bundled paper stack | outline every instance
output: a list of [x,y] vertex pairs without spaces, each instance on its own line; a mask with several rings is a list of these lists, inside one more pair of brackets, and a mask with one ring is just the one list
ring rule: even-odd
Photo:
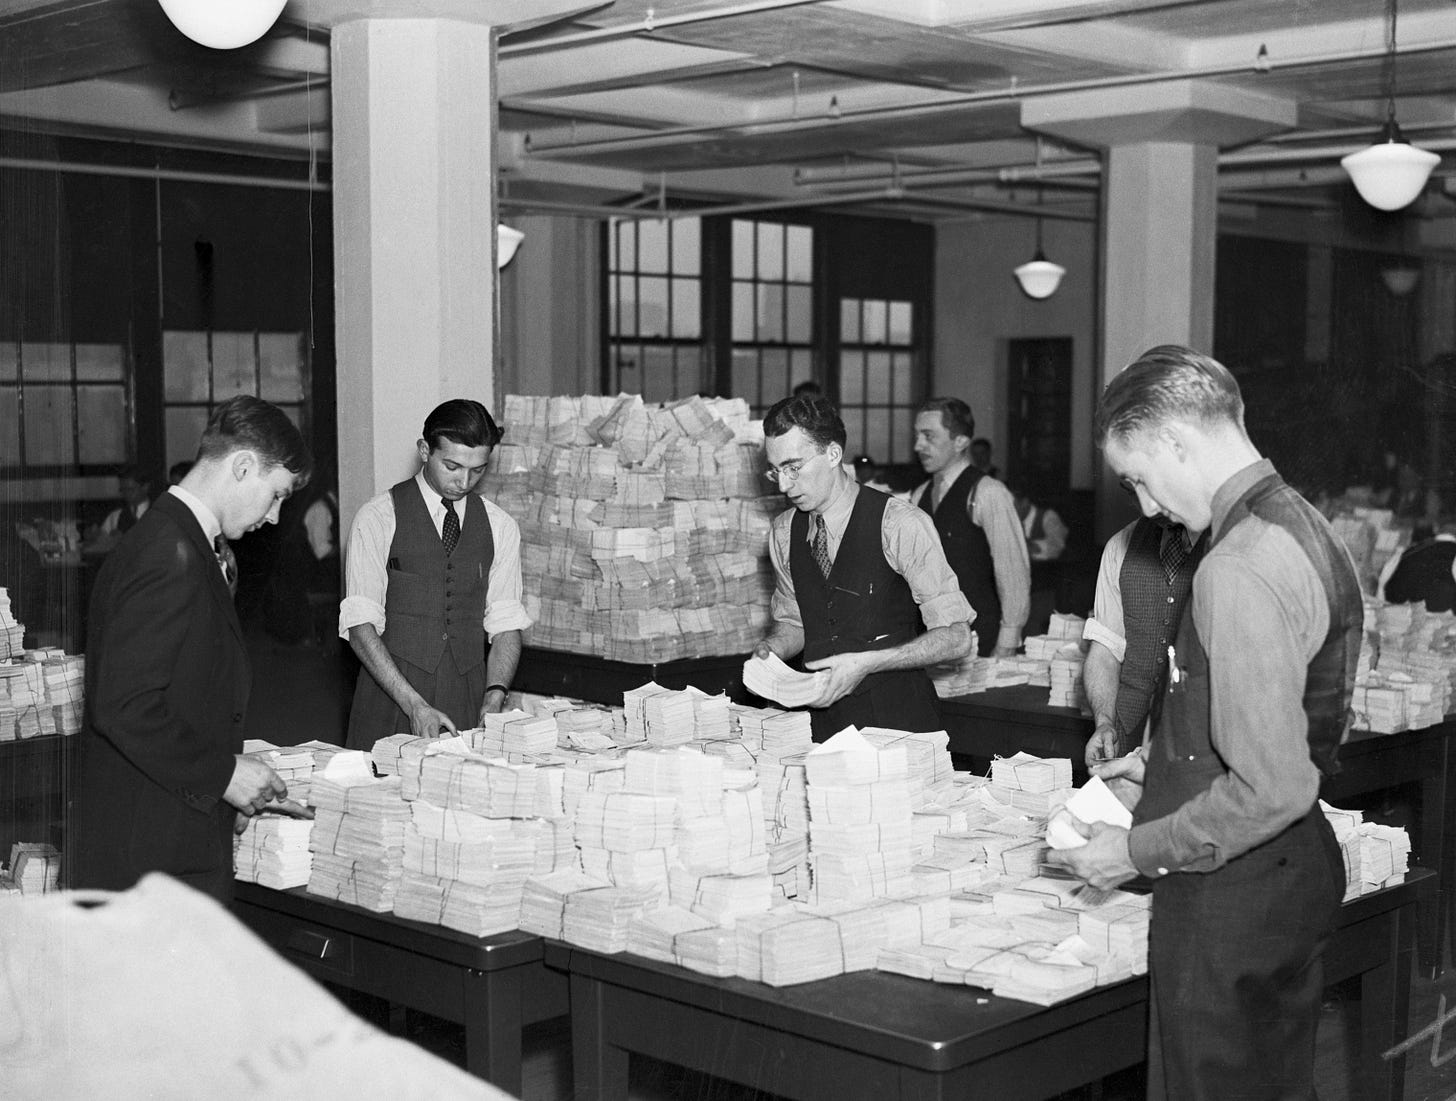
[[41,664],[45,700],[51,707],[56,734],[69,735],[79,732],[83,716],[85,666],[83,656],[47,651],[47,655]]
[[529,757],[534,758],[551,753],[557,747],[558,729],[555,718],[550,715],[534,715],[522,710],[513,710],[482,716],[481,727],[461,732],[473,752],[518,763]]
[[566,896],[562,924],[562,938],[571,943],[596,951],[611,953],[626,951],[629,945],[629,931],[632,921],[656,906],[661,895],[658,891],[608,886],[574,891]]
[[754,874],[768,872],[767,827],[761,788],[754,782],[749,786],[721,791],[721,809],[715,814],[683,818],[675,833],[677,859],[683,868],[696,873]]
[[593,879],[578,868],[565,868],[547,875],[536,875],[527,880],[521,894],[521,919],[519,928],[524,932],[560,941],[562,934],[562,923],[565,917],[567,897],[576,892],[594,890],[608,885],[599,879]]
[[786,712],[771,708],[741,708],[736,711],[743,741],[754,753],[765,818],[770,871],[779,895],[786,899],[808,898],[810,890],[807,781],[803,763],[804,755],[813,746],[811,721],[807,712]]
[[725,693],[710,695],[690,685],[686,690],[693,702],[694,714],[694,741],[717,741],[733,738],[736,734],[732,720],[729,699]]
[[1071,760],[1066,758],[1039,758],[1024,752],[1020,752],[1009,758],[997,757],[991,763],[991,781],[993,785],[1028,792],[1044,793],[1063,788],[1070,788],[1072,779]]
[[684,934],[715,928],[713,922],[682,907],[672,905],[645,912],[629,922],[627,951],[648,958],[670,963],[680,963],[676,940]]
[[233,852],[234,878],[240,881],[253,882],[277,890],[306,886],[309,882],[312,870],[310,842],[314,821],[273,814],[261,814],[249,818],[243,833],[235,836]]
[[310,805],[312,776],[315,768],[314,751],[307,746],[280,747],[261,739],[246,739],[243,746],[244,754],[256,758],[274,770],[287,786],[287,798],[304,806]]
[[40,842],[13,842],[5,877],[12,886],[22,894],[40,894],[58,890],[61,856],[55,846]]
[[380,912],[391,911],[402,869],[405,830],[411,814],[407,803],[402,798],[399,777],[373,778],[366,754],[345,752],[336,756],[313,779],[312,794],[315,816],[309,842],[313,860],[307,891]]
[[909,781],[907,787],[911,794],[912,806],[917,810],[940,802],[952,794],[954,769],[948,746],[948,734],[944,731],[922,732],[909,732],[884,728],[867,727],[859,731],[867,742],[881,749],[895,745],[902,746],[906,752]]
[[434,743],[441,751],[426,753],[420,760],[418,794],[411,793],[406,787],[406,794],[438,806],[447,806],[492,818],[523,818],[550,815],[551,807],[541,805],[535,765],[516,764],[471,753],[442,739]]
[[1097,951],[1129,960],[1134,974],[1147,973],[1147,940],[1150,911],[1148,907],[1149,895],[1133,902],[1121,902],[1089,909],[1078,913],[1078,935]]
[[685,931],[677,934],[674,940],[674,948],[677,963],[691,970],[716,977],[725,977],[737,974],[738,953],[736,935],[736,928],[724,928],[713,924],[701,929]]
[[769,911],[774,902],[774,883],[764,866],[754,873],[738,874],[700,875],[678,865],[671,870],[669,882],[672,905],[687,909],[721,927],[728,928],[745,916]]
[[[416,786],[418,782],[419,760],[424,756],[426,747],[436,739],[417,737],[409,733],[396,733],[377,740],[370,751],[371,761],[376,772],[382,775],[400,775],[402,771],[412,777]],[[401,764],[407,760],[410,764]]]
[[767,532],[772,516],[784,507],[783,497],[763,495],[761,440],[750,431],[747,403],[738,400],[692,398],[669,405],[646,405],[637,397],[530,398],[507,397],[506,439],[493,453],[487,490],[518,519],[521,528],[524,602],[534,622],[527,634],[529,644],[639,663],[745,652],[764,632],[772,580],[767,563]]
[[18,658],[24,649],[23,642],[24,626],[14,618],[11,601],[7,589],[0,587],[0,661],[9,661]]
[[1087,705],[1083,676],[1086,655],[1078,643],[1064,643],[1051,658],[1049,667],[1050,683],[1049,706],[1070,707],[1086,711]]
[[978,657],[976,635],[972,631],[972,643],[969,654],[955,662],[931,666],[927,670],[937,695],[942,699],[982,692],[991,687],[991,676],[994,663],[992,659]]
[[677,801],[671,796],[660,796],[622,791],[608,792],[589,791],[582,794],[577,804],[574,831],[579,848],[607,849],[616,852],[636,852],[649,849],[665,849],[673,843]]
[[814,893],[817,903],[860,902],[877,897],[902,897],[914,889],[910,871],[915,861],[908,754],[902,740],[878,747],[851,726],[810,750],[805,759],[810,807],[810,846]]
[[771,652],[766,659],[752,654],[743,664],[743,684],[750,692],[790,708],[799,708],[814,704],[822,695],[829,676],[826,671],[802,672],[794,670],[775,654]]
[[695,730],[695,713],[693,696],[689,692],[669,689],[650,682],[642,686],[624,692],[624,710],[629,741],[662,746],[680,745],[693,740]]
[[622,790],[625,780],[625,761],[615,757],[583,756],[569,760],[565,763],[563,781],[563,814],[569,820],[574,821],[581,797],[588,791],[603,793]]
[[1355,725],[1360,728],[1382,733],[1402,732],[1411,728],[1409,713],[1410,698],[1408,678],[1387,677],[1371,672],[1354,686],[1351,703]]
[[1,717],[0,740],[28,739],[56,733],[53,709],[47,700],[42,663],[32,659],[37,651],[27,651],[22,660],[9,667],[0,683],[8,689],[9,706]]
[[1341,847],[1346,876],[1345,900],[1390,884],[1401,882],[1409,866],[1410,843],[1408,834],[1404,829],[1364,822],[1362,812],[1335,808],[1321,800],[1320,806]]
[[1009,968],[997,978],[991,988],[996,995],[1048,1006],[1064,1001],[1094,988],[1098,980],[1098,968],[1082,963],[1071,951],[1050,952],[1037,960],[1021,954],[1011,960]]

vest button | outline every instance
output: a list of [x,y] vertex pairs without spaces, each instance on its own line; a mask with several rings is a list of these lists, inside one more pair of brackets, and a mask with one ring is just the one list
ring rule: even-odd
[[443,641],[448,641],[450,637],[448,631],[443,633],[441,637]]
[[1170,595],[1167,598],[1167,603],[1171,605],[1174,603],[1174,597]]

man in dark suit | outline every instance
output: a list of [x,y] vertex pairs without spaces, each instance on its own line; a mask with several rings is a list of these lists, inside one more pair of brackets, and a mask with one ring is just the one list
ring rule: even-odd
[[250,396],[238,396],[216,407],[202,436],[195,466],[140,518],[105,561],[95,581],[88,620],[85,720],[78,740],[75,781],[66,834],[68,881],[73,888],[127,889],[148,871],[163,871],[226,902],[232,895],[231,838],[237,814],[252,815],[286,796],[286,786],[271,768],[240,753],[252,673],[229,590],[224,543],[277,518],[281,502],[310,476],[311,458],[297,429],[277,406]]

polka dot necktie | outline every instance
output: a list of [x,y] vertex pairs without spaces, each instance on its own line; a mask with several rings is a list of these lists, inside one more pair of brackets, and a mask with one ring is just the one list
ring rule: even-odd
[[811,544],[811,552],[813,559],[820,569],[823,575],[827,578],[832,568],[832,563],[830,559],[826,526],[821,516],[813,516],[814,529]]
[[454,509],[454,502],[446,499],[443,503],[446,510],[442,526],[442,540],[446,555],[450,557],[458,543],[460,535],[460,526],[459,519]]

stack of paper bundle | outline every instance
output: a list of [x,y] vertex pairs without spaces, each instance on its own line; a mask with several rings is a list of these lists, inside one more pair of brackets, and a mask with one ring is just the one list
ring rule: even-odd
[[54,845],[41,842],[13,842],[5,877],[20,894],[41,894],[57,890],[59,885],[61,855]]
[[1089,909],[1078,913],[1078,935],[1096,950],[1126,959],[1130,962],[1134,974],[1147,973],[1147,941],[1150,912],[1148,905],[1149,897],[1144,895],[1139,901],[1117,903]]
[[243,746],[244,754],[256,758],[269,767],[282,779],[287,787],[287,798],[304,806],[310,805],[312,776],[315,768],[315,757],[313,749],[307,746],[280,747],[261,739],[246,739]]
[[719,741],[735,737],[736,731],[732,719],[729,699],[725,693],[710,695],[690,685],[686,690],[692,700],[694,713],[693,741]]
[[613,792],[587,791],[579,797],[574,823],[574,832],[582,866],[587,874],[634,891],[648,891],[660,896],[666,896],[668,884],[668,849],[673,843],[677,812],[677,800],[671,795],[656,795],[622,790]]
[[0,661],[9,661],[18,658],[24,649],[23,643],[24,625],[18,622],[14,617],[12,606],[7,589],[0,587]]
[[[1071,759],[1061,758],[1042,759],[1024,752],[1020,752],[1011,757],[993,759],[991,767],[991,785],[996,798],[1003,798],[1003,793],[1011,793],[1011,802],[1025,813],[1047,815],[1059,796],[1063,800],[1070,795],[1072,784]],[[1038,798],[1016,802],[1017,793]]]
[[308,885],[312,871],[312,854],[309,846],[314,821],[275,814],[260,814],[249,818],[242,834],[235,836],[233,854],[234,877],[239,881],[254,882],[272,889],[280,890]]
[[567,868],[545,875],[530,877],[524,885],[521,904],[519,928],[523,931],[555,939],[562,939],[566,899],[574,893],[608,886],[603,881],[591,878],[577,868]]
[[991,989],[996,995],[1047,1006],[1067,1000],[1094,988],[1097,984],[1098,974],[1096,967],[1084,964],[1069,952],[1052,952],[1039,959],[1024,957],[1013,960],[1009,969],[995,981]]
[[42,663],[31,659],[36,651],[27,651],[21,660],[9,667],[0,682],[8,692],[8,704],[0,718],[0,740],[28,739],[56,733],[53,709],[47,700]]
[[764,866],[755,872],[739,874],[698,874],[679,865],[672,868],[669,879],[671,904],[687,909],[721,927],[731,928],[743,917],[768,911],[774,903],[774,882]]
[[569,820],[574,822],[581,797],[589,791],[601,794],[622,790],[625,780],[625,760],[615,757],[593,756],[584,756],[566,761],[564,768],[563,801],[563,814]]
[[737,975],[737,938],[736,928],[726,928],[711,924],[701,929],[681,932],[674,938],[674,950],[678,964],[696,972],[718,977]]
[[673,905],[641,913],[629,922],[627,951],[648,958],[670,963],[680,963],[677,947],[677,938],[684,934],[715,928],[713,922],[679,906]]
[[786,712],[771,708],[741,708],[737,712],[743,742],[753,749],[765,817],[770,870],[779,895],[786,899],[807,899],[810,889],[807,782],[804,769],[804,756],[813,745],[810,715],[804,712]]
[[489,818],[522,818],[551,815],[552,807],[541,803],[535,765],[515,764],[474,754],[443,741],[435,744],[443,747],[440,752],[428,753],[420,759],[419,785],[417,794],[406,789],[406,794],[433,804],[471,812]]
[[1411,704],[1409,679],[1402,676],[1389,677],[1373,672],[1357,681],[1352,694],[1351,707],[1356,727],[1380,733],[1395,733],[1411,729],[1409,710]]
[[579,946],[604,953],[615,953],[628,950],[631,921],[658,905],[661,893],[653,889],[608,886],[575,891],[566,896],[562,925],[562,939]]
[[765,874],[769,867],[767,832],[762,791],[756,782],[744,787],[723,789],[719,811],[715,814],[682,818],[675,834],[677,861],[688,871],[703,874]]
[[307,891],[379,912],[391,911],[402,870],[405,828],[411,817],[408,805],[401,796],[399,777],[376,779],[363,772],[369,768],[366,755],[360,753],[336,758],[313,778],[312,795],[315,817],[309,843],[313,858]]
[[1086,655],[1078,642],[1062,643],[1051,659],[1049,669],[1050,683],[1049,706],[1071,707],[1085,710],[1087,706],[1083,676]]
[[56,733],[70,735],[79,732],[83,715],[85,665],[83,656],[66,654],[59,651],[47,651],[41,664],[45,700],[52,709],[53,723]]
[[669,689],[651,682],[624,692],[624,711],[629,741],[661,746],[681,745],[690,741],[695,737],[695,719],[694,698],[689,691]]
[[879,748],[851,726],[810,750],[805,759],[810,807],[810,843],[814,896],[819,904],[848,901],[859,902],[876,897],[901,897],[913,891],[910,870],[915,861],[908,759],[905,745],[898,741]]
[[520,709],[482,716],[480,727],[460,732],[473,752],[518,763],[529,757],[534,758],[551,753],[557,746],[558,730],[555,718],[550,715],[534,715]]
[[880,749],[895,745],[903,746],[907,756],[908,780],[907,788],[910,792],[912,805],[917,810],[939,803],[952,794],[954,769],[948,746],[948,735],[945,731],[921,732],[909,732],[885,728],[867,727],[860,731],[865,740]]
[[1366,822],[1358,830],[1360,894],[1396,883],[1402,882],[1409,866],[1410,842],[1408,833],[1402,828]]
[[401,775],[402,762],[410,762],[403,766],[403,771],[411,776],[417,787],[419,762],[425,753],[425,748],[437,739],[420,738],[406,732],[389,735],[376,741],[370,751],[371,761],[376,772],[381,775]]
[[524,601],[534,622],[526,636],[532,645],[639,663],[748,651],[765,629],[772,579],[767,564],[767,531],[773,515],[785,507],[783,497],[763,495],[761,440],[750,432],[747,404],[739,400],[693,398],[668,405],[646,405],[638,398],[509,398],[506,438],[494,451],[486,490],[516,516],[521,527]]
[[926,669],[939,698],[948,698],[982,692],[990,688],[993,665],[992,659],[978,657],[976,637],[972,631],[972,645],[967,655],[955,662],[934,665]]

